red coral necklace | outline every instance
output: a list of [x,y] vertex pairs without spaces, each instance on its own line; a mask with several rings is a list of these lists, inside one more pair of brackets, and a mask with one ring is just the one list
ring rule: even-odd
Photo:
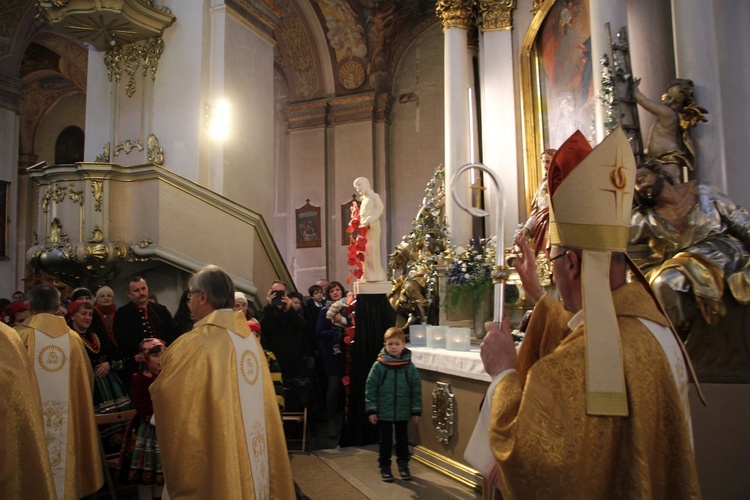
[[100,353],[101,345],[98,337],[95,333],[91,333],[92,341],[90,342],[82,335],[81,338],[88,350],[95,354]]

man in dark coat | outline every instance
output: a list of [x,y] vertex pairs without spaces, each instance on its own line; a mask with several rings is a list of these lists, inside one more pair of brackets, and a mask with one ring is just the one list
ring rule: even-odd
[[140,343],[144,338],[155,337],[170,343],[178,337],[178,327],[172,316],[165,306],[148,301],[149,289],[144,277],[136,276],[129,280],[128,287],[126,294],[131,301],[117,309],[114,320],[113,329],[119,347],[125,358],[125,366],[122,372],[123,381],[129,386],[130,379],[138,367],[133,357],[138,353]]
[[303,313],[296,310],[292,305],[292,300],[286,293],[286,284],[276,280],[267,294],[267,303],[260,322],[261,328],[261,342],[264,350],[271,351],[275,356],[281,369],[284,386],[290,390],[286,401],[287,409],[292,411],[301,410],[300,405],[305,407],[309,406],[309,395],[311,387],[311,350],[310,343],[306,330],[307,325]]

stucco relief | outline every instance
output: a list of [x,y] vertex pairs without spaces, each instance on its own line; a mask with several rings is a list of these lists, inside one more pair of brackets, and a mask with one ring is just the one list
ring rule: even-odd
[[318,4],[326,22],[327,36],[330,47],[334,49],[337,62],[354,57],[358,57],[364,59],[367,54],[367,46],[365,42],[363,27],[358,23],[356,15],[349,4],[342,0],[319,0]]
[[293,5],[280,24],[279,31],[285,49],[285,54],[289,59],[287,68],[291,69],[292,75],[291,85],[294,93],[303,98],[311,98],[319,87],[319,83],[314,56],[310,47],[310,42],[304,24]]

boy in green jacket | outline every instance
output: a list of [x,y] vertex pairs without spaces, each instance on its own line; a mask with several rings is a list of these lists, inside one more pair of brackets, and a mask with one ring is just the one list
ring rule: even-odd
[[399,473],[403,480],[410,480],[408,438],[408,423],[410,419],[415,424],[419,422],[422,409],[421,398],[421,383],[418,371],[411,361],[411,351],[405,347],[405,333],[399,328],[388,328],[384,335],[384,347],[371,369],[366,382],[366,412],[371,423],[378,426],[379,436],[379,464],[382,481],[392,482],[391,461],[393,430],[394,424],[396,433],[396,454]]

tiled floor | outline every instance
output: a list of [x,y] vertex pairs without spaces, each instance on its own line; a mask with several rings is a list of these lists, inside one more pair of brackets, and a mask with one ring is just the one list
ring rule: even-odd
[[[470,500],[481,499],[481,494],[453,480],[414,460],[409,461],[413,479],[407,482],[399,479],[394,457],[393,471],[395,479],[392,483],[383,482],[380,477],[377,462],[377,445],[359,447],[337,448],[337,440],[327,438],[325,422],[310,425],[313,434],[311,451],[366,497],[372,499],[380,499],[384,498],[397,500],[418,498],[432,500],[446,500],[463,499]],[[117,493],[119,499],[134,500],[138,498],[137,487],[119,485]],[[298,449],[300,442],[290,443],[290,449]],[[96,498],[107,498],[106,489]],[[309,497],[313,500],[329,500],[323,497],[317,498]]]
[[395,464],[392,469],[396,478],[392,483],[383,482],[380,478],[377,462],[377,445],[370,446],[319,450],[314,453],[334,469],[353,486],[369,498],[374,499],[386,498],[393,499],[405,499],[420,498],[432,500],[465,499],[481,499],[481,494],[474,491],[438,473],[414,460],[409,463],[413,479],[407,482],[399,479]]

